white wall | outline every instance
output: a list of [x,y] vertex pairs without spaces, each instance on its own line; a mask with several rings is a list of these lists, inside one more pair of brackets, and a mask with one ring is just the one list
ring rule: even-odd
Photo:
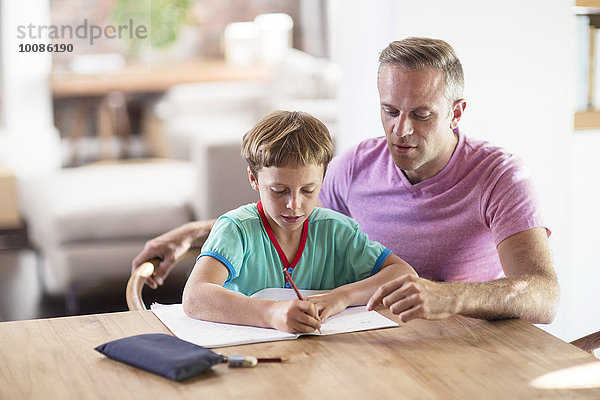
[[[552,230],[551,244],[562,289],[562,300],[556,321],[545,329],[565,339],[569,339],[584,333],[583,315],[576,313],[583,305],[575,293],[581,289],[579,276],[573,275],[570,240],[572,234],[570,221],[573,201],[568,188],[573,174],[571,157],[574,72],[574,20],[571,0],[542,0],[493,2],[472,0],[415,2],[406,0],[374,2],[352,0],[344,2],[344,7],[336,7],[337,35],[340,61],[343,73],[342,111],[338,138],[340,151],[367,137],[383,134],[379,118],[375,76],[378,53],[389,41],[411,36],[426,36],[444,39],[454,47],[462,62],[465,73],[465,97],[467,101],[467,111],[460,125],[462,131],[471,136],[498,144],[521,156],[533,173],[543,202],[542,207]],[[600,315],[595,314],[585,324],[600,327]],[[372,9],[372,3],[379,6]]]
[[[600,130],[595,131],[578,131],[573,136],[573,166],[571,183],[564,189],[569,191],[572,201],[571,207],[573,211],[570,215],[572,219],[571,253],[572,295],[572,307],[571,311],[574,317],[573,325],[574,337],[600,330],[600,259],[597,254],[600,246],[600,236],[598,229],[600,222],[600,158],[597,153],[600,148]],[[598,350],[596,354],[600,356]]]
[[376,80],[379,53],[388,43],[397,37],[395,24],[393,22],[397,1],[391,0],[368,1],[364,0],[330,0],[333,23],[332,30],[332,58],[342,66],[342,81],[340,87],[340,119],[337,127],[336,142],[337,151],[341,151],[359,142],[364,138],[383,135],[379,114],[379,104]]
[[2,103],[3,123],[0,127],[0,159],[10,166],[18,176],[27,176],[43,170],[60,167],[60,146],[58,133],[53,126],[53,121],[49,80],[51,61],[49,53],[19,53],[19,44],[32,43],[40,43],[40,40],[17,39],[17,26],[33,24],[38,25],[48,25],[50,20],[49,0],[23,0],[19,1],[3,0],[0,3],[1,8],[0,35],[2,53],[0,71],[2,75]]

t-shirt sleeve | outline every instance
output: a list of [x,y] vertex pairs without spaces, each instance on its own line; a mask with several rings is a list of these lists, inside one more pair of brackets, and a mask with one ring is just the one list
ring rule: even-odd
[[361,232],[358,223],[353,230],[349,237],[344,238],[347,242],[345,256],[346,276],[347,282],[355,282],[370,277],[379,271],[384,261],[389,255],[392,252],[379,243],[371,241],[365,233]]
[[201,253],[198,258],[205,256],[209,256],[214,258],[221,262],[230,272],[225,284],[229,283],[232,279],[238,276],[242,264],[244,251],[244,237],[241,229],[230,217],[222,216],[216,222],[212,229],[208,238],[202,247]]
[[496,246],[509,237],[519,232],[538,227],[545,227],[549,236],[550,232],[541,214],[538,197],[532,177],[527,169],[517,157],[512,156],[499,163],[490,176],[484,192],[484,212],[486,223],[491,230]]
[[324,208],[328,208],[341,213],[347,216],[351,216],[346,201],[348,194],[351,177],[352,167],[352,150],[348,152],[335,156],[329,164],[325,176],[322,188],[320,192],[319,198]]

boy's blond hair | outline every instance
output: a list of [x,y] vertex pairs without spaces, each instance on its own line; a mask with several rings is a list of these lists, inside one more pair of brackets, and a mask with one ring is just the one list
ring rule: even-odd
[[243,136],[241,153],[255,177],[260,169],[264,167],[282,167],[288,165],[299,166],[311,164],[322,165],[326,169],[334,153],[333,144],[328,130],[324,124],[316,118],[305,112],[293,111],[274,111],[264,117],[249,131]]

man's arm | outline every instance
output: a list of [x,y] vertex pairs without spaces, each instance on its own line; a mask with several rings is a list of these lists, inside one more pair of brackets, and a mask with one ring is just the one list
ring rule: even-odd
[[136,256],[132,262],[132,272],[141,264],[146,261],[153,258],[159,258],[162,260],[152,277],[147,279],[146,284],[154,289],[163,284],[164,280],[175,264],[175,261],[188,250],[193,247],[200,247],[208,236],[216,220],[209,220],[207,221],[200,221],[190,222],[146,242],[141,252]]
[[368,308],[372,308],[381,303],[405,322],[416,318],[433,319],[440,319],[456,314],[472,317],[489,319],[508,318],[524,318],[533,323],[550,323],[555,315],[559,297],[559,288],[550,253],[545,228],[534,228],[512,235],[499,244],[497,249],[506,277],[501,279],[487,282],[455,282],[439,283],[412,276],[404,276],[382,285],[369,301]]

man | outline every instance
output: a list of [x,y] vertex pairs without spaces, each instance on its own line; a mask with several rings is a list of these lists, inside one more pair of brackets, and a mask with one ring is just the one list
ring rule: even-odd
[[[381,303],[406,322],[414,318],[440,319],[455,314],[488,319],[521,317],[536,323],[550,323],[554,318],[559,294],[547,240],[548,232],[537,213],[537,203],[529,175],[516,158],[502,150],[465,137],[457,128],[467,105],[462,97],[463,83],[462,67],[451,46],[443,41],[423,38],[410,38],[392,43],[381,53],[378,81],[382,121],[386,137],[366,140],[332,161],[327,172],[320,198],[323,205],[354,218],[371,239],[380,242],[409,263],[420,276],[404,276],[382,285],[368,303],[369,308]],[[162,280],[172,265],[172,260],[187,250],[193,243],[206,237],[212,225],[212,220],[188,224],[150,241],[133,262],[133,268],[152,256],[163,258],[156,279],[148,283],[154,287]]]

